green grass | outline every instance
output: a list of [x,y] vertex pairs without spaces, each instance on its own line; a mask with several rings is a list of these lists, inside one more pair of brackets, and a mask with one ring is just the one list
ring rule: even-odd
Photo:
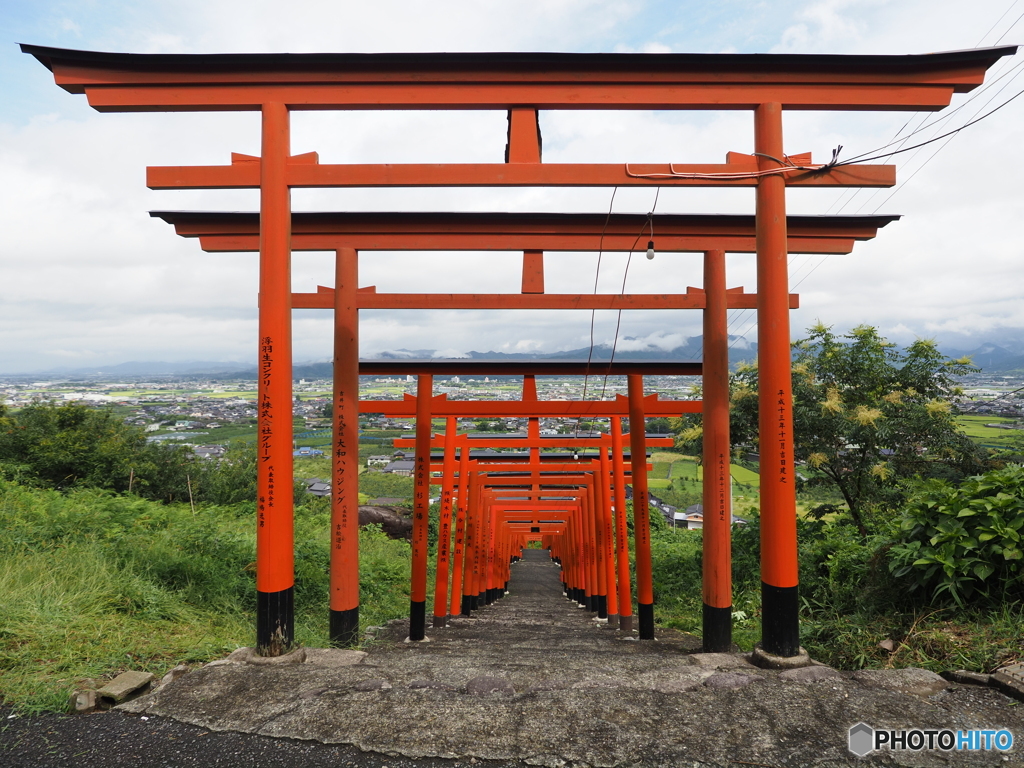
[[672,463],[686,460],[693,461],[693,457],[678,453],[663,451],[653,451],[651,455],[651,460],[656,463]]
[[736,464],[732,464],[730,470],[732,476],[736,482],[755,487],[759,487],[760,478],[758,473]]
[[669,471],[672,466],[670,463],[664,462],[654,462],[652,471],[648,473],[649,480],[656,479],[663,479],[667,481],[669,475]]
[[[209,661],[254,641],[255,581],[255,528],[252,516],[232,507],[199,506],[194,515],[189,506],[171,506],[95,491],[78,491],[67,495],[0,482],[0,617],[0,701],[23,712],[65,711],[70,693],[84,679],[108,679],[129,668],[161,675],[178,663],[194,664]],[[328,640],[329,515],[326,500],[315,500],[296,509],[295,590],[297,643],[322,647]],[[366,626],[408,614],[409,543],[391,540],[375,529],[360,531],[361,623]]]
[[332,478],[332,461],[329,455],[322,456],[295,458],[293,464],[294,479],[299,480],[303,480],[317,478],[328,481]]
[[[649,474],[650,479],[663,479],[667,478],[677,484],[681,480],[692,482],[703,480],[702,466],[698,468],[695,457],[682,454],[664,451],[657,451],[652,453],[651,459],[654,468]],[[759,473],[737,464],[731,464],[730,472],[736,483],[755,487],[759,486]],[[667,481],[664,485],[650,486],[663,488],[667,486]]]
[[1,609],[6,616],[0,638],[0,695],[6,703],[28,711],[65,710],[70,693],[82,679],[109,678],[128,669],[148,671],[160,676],[176,664],[208,661],[243,645],[251,633],[250,620],[241,611],[209,611],[181,601],[172,591],[161,589],[140,574],[126,573],[96,543],[73,543],[61,548],[59,553],[20,552],[15,554],[6,553],[0,568]]
[[250,424],[232,424],[207,430],[208,434],[203,437],[204,444],[226,444],[232,441],[239,440],[247,442],[253,442],[256,440],[257,430],[255,423]]
[[967,435],[976,441],[989,445],[997,445],[1008,442],[1012,436],[1024,434],[1022,431],[996,428],[985,426],[992,423],[1013,424],[1016,420],[1008,418],[992,416],[977,416],[964,415],[956,417],[956,422]]

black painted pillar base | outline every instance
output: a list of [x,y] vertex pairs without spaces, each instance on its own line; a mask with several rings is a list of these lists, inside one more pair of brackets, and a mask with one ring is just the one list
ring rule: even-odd
[[761,647],[768,653],[783,657],[798,656],[800,651],[799,632],[799,612],[798,587],[776,587],[762,582],[762,634]]
[[706,653],[730,653],[732,646],[732,607],[720,608],[703,604],[703,641],[702,650]]
[[480,608],[488,604],[487,598],[487,594],[486,590],[481,592],[477,596],[477,604]]
[[608,619],[607,600],[607,595],[597,595],[597,602],[598,600],[597,608],[598,618],[604,619]]
[[627,633],[631,633],[633,629],[633,615],[631,614],[624,615],[620,613],[619,618],[619,631]]
[[447,625],[447,616],[440,616],[434,615],[433,617],[432,624],[433,628],[445,628]]
[[637,610],[639,637],[640,640],[651,640],[655,639],[654,630],[654,608],[653,604],[648,604],[638,603],[638,612]]
[[294,587],[276,592],[267,592],[257,591],[257,611],[256,642],[257,652],[263,656],[278,656],[291,650],[294,642],[293,628],[294,616]]
[[330,610],[329,622],[330,642],[332,647],[346,648],[358,645],[359,639],[359,609],[357,607],[352,609],[340,611]]
[[422,641],[425,637],[426,611],[426,606],[425,601],[410,601],[410,620],[409,639],[412,641]]
[[472,602],[471,596],[467,595],[463,595],[461,599],[461,611],[460,615],[467,617],[471,615],[471,611],[473,607]]

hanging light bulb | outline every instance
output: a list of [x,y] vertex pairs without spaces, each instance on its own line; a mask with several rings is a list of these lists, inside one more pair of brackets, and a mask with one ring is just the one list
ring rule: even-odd
[[649,240],[647,249],[646,254],[646,258],[649,260],[653,260],[655,257],[654,243],[653,239]]

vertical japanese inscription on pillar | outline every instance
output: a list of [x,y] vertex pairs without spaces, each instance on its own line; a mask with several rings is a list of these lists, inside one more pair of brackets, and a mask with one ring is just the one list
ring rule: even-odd
[[787,406],[784,390],[779,389],[777,393],[777,402],[776,406],[777,418],[778,470],[779,483],[788,484],[789,469],[787,465],[788,443],[788,436],[789,432],[787,416],[790,411]]
[[724,452],[719,452],[717,459],[717,470],[718,476],[716,485],[718,493],[717,500],[717,513],[719,521],[730,522],[726,495],[727,491],[727,483],[729,476],[729,462]]
[[[260,339],[260,363],[258,395],[259,401],[259,457],[261,463],[271,462],[274,433],[272,399],[270,394],[274,356],[273,337],[265,336]],[[266,512],[275,506],[275,483],[274,468],[272,464],[267,464],[267,481],[264,494],[260,495],[258,501],[258,524],[262,529],[266,524]]]
[[[634,518],[639,514],[647,515],[649,511],[648,489],[637,489],[634,484]],[[635,533],[638,544],[643,547],[649,546],[650,537],[649,534],[649,526],[635,526]]]
[[[416,477],[414,505],[414,511],[415,525],[422,524],[418,521],[424,521],[424,510],[428,509],[429,479],[429,462],[430,458],[429,451],[426,456],[418,452],[416,458]],[[427,554],[422,551],[422,542],[414,535],[413,540],[413,558]]]
[[449,556],[451,533],[451,518],[453,502],[453,492],[449,487],[443,491],[441,504],[440,521],[438,536],[437,554],[438,562],[447,564],[449,560]]
[[332,491],[335,497],[336,508],[340,515],[336,517],[333,546],[337,551],[342,549],[349,531],[348,478],[346,477],[348,448],[346,430],[347,426],[346,401],[345,391],[339,388],[333,407],[334,415],[336,442],[333,458],[334,468],[334,476],[332,486]]
[[466,499],[468,495],[468,482],[463,479],[463,474],[460,470],[460,482],[458,495],[454,497],[451,503],[453,508],[456,519],[453,556],[457,556],[463,554],[463,549],[465,534],[466,521],[465,516],[465,509],[468,503]]

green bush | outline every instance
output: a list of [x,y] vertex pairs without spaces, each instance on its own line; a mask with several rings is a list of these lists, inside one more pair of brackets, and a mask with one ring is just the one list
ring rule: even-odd
[[1024,522],[1024,466],[1012,465],[965,480],[958,488],[937,479],[923,483],[909,501],[903,513],[899,541],[890,551],[890,567],[895,576],[908,578],[912,589],[930,590],[936,602],[951,601],[960,606],[977,596],[989,599],[1010,600],[1024,596],[1024,556],[1021,539]]

